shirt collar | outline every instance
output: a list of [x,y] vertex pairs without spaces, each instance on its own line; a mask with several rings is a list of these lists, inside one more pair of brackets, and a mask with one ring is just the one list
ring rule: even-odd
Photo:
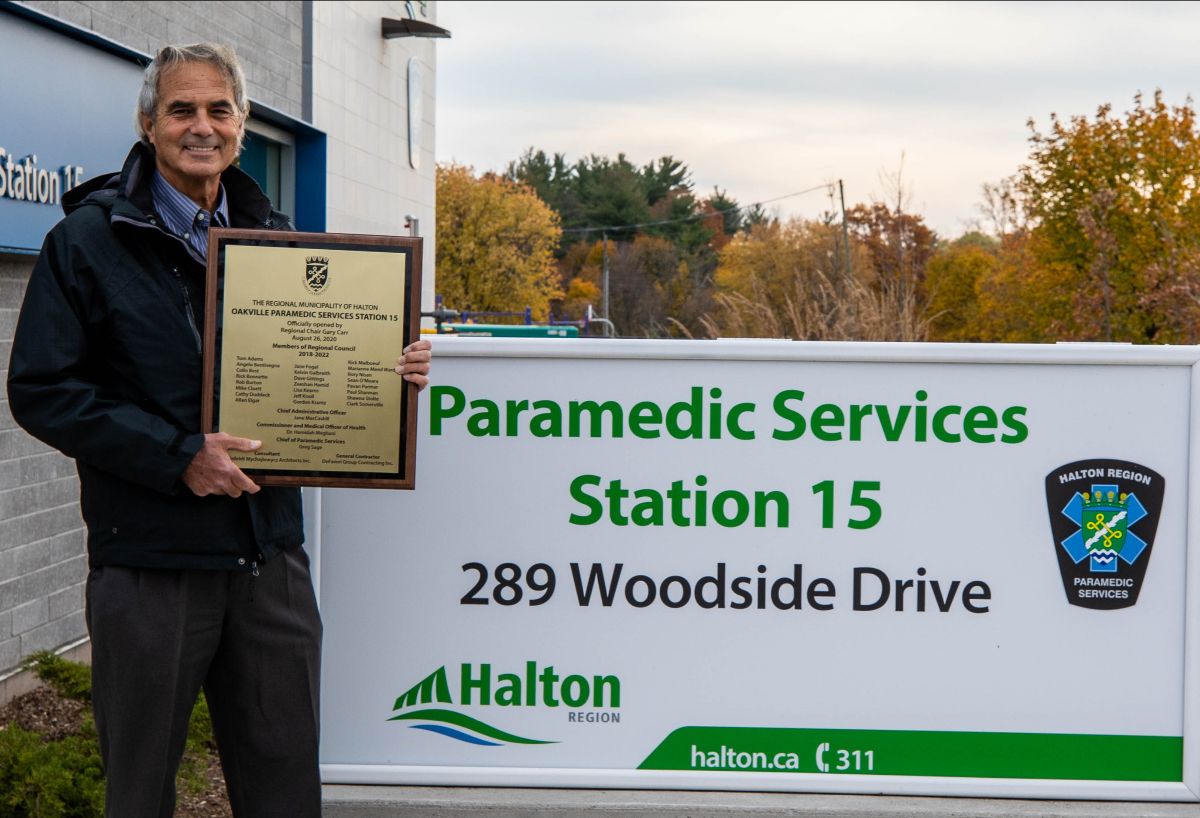
[[[174,187],[155,169],[151,181],[151,190],[155,206],[166,225],[174,233],[181,236],[194,232],[196,226],[207,229],[210,215],[192,200]],[[219,226],[228,226],[228,207],[223,184],[219,186],[217,205],[212,215],[212,220]]]

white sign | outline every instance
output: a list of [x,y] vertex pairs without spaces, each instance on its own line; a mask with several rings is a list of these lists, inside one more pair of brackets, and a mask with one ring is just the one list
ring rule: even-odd
[[674,788],[1196,800],[1200,773],[1192,745],[1196,685],[1195,576],[1188,580],[1189,520],[1195,348],[501,340],[438,338],[433,385],[422,395],[416,492],[322,490],[315,530],[325,631],[322,760],[327,782]]

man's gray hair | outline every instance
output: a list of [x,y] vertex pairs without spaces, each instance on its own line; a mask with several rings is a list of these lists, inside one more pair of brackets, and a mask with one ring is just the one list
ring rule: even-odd
[[229,84],[233,93],[235,105],[244,123],[249,113],[249,105],[244,74],[239,61],[233,49],[224,45],[213,43],[199,43],[190,45],[168,45],[160,49],[153,60],[145,69],[134,118],[136,132],[143,143],[150,144],[142,122],[142,115],[154,118],[159,100],[159,81],[164,70],[183,63],[192,62],[207,63],[216,67]]

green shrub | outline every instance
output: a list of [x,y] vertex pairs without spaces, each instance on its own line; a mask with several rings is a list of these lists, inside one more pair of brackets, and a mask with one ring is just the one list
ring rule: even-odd
[[84,702],[91,702],[91,672],[89,666],[67,660],[51,651],[40,651],[30,655],[25,661],[23,666],[34,673],[63,697]]
[[0,818],[98,818],[103,815],[104,785],[98,746],[94,729],[89,718],[82,733],[53,742],[46,742],[40,735],[12,726],[0,730]]
[[[43,736],[12,725],[0,728],[0,818],[99,818],[103,815],[104,783],[98,743],[93,719],[86,717],[79,732],[57,741],[47,741]],[[186,747],[178,778],[179,786],[194,792],[202,792],[206,785],[205,773],[209,756],[215,749],[211,719],[205,697],[201,693],[191,715]],[[42,651],[29,656],[24,665],[63,697],[85,702],[91,701],[91,677],[88,665],[69,661],[49,651]]]

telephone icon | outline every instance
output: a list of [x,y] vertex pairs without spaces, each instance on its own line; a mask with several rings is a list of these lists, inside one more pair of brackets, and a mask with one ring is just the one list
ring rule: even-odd
[[816,766],[820,772],[829,772],[829,766],[825,759],[825,755],[830,749],[830,744],[827,742],[820,744],[816,751]]

